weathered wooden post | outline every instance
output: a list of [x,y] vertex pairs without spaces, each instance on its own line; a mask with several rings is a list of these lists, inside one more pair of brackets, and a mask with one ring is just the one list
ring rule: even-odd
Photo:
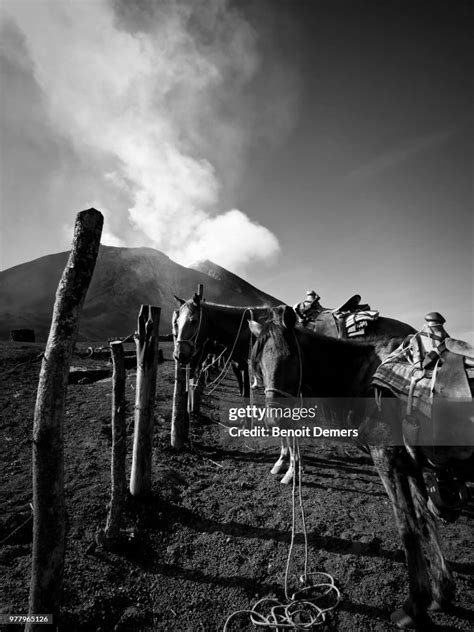
[[[71,252],[57,289],[51,327],[41,367],[34,417],[33,438],[33,535],[32,568],[29,603],[29,614],[52,614],[57,625],[62,588],[64,561],[65,539],[64,462],[63,453],[63,421],[69,369],[72,355],[78,332],[78,320],[94,270],[98,254],[103,223],[103,215],[92,207],[77,214]],[[29,632],[43,630],[42,624],[28,623],[25,628]]]
[[187,381],[187,366],[175,360],[175,380],[173,398],[173,404],[171,426],[171,446],[176,449],[180,450],[187,444],[189,436],[189,421],[188,404]]
[[151,489],[153,432],[154,422],[153,412],[155,399],[158,360],[159,324],[161,308],[142,304],[138,320],[138,331],[136,335],[137,374],[134,435],[132,465],[130,483],[130,493],[134,496],[142,496],[148,494]]
[[[197,378],[193,376],[193,379],[189,381],[188,388],[189,388],[188,397],[188,413],[194,413],[198,414],[200,411],[201,398],[204,387],[205,376],[200,373]],[[203,298],[203,284],[199,283],[197,289],[197,293],[201,301]]]
[[126,486],[126,474],[125,470],[126,452],[126,420],[125,411],[126,407],[125,390],[125,383],[126,377],[123,345],[121,341],[110,342],[111,355],[113,364],[112,389],[112,447],[111,470],[111,498],[108,508],[108,515],[105,530],[103,534],[102,543],[105,548],[112,548],[119,542],[122,509]]
[[195,377],[190,381],[188,397],[189,399],[189,412],[199,414],[200,410],[201,399],[204,388],[205,376],[201,373],[197,378]]

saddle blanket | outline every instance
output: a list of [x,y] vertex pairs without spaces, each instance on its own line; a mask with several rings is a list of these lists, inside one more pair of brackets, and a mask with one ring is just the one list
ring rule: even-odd
[[379,317],[379,312],[374,310],[359,310],[361,311],[354,312],[347,315],[345,321],[346,333],[348,337],[364,336],[365,330],[369,322],[374,321]]
[[474,359],[461,354],[452,353],[449,349],[449,339],[444,340],[438,346],[439,353],[420,353],[419,334],[410,337],[379,366],[372,380],[372,384],[389,390],[400,400],[406,404],[406,411],[402,413],[402,430],[405,442],[411,445],[422,445],[424,453],[431,462],[440,465],[448,463],[450,459],[469,459],[474,453],[474,408],[472,397],[474,390]]
[[[408,401],[410,389],[413,383],[412,402],[413,409],[417,410],[422,414],[430,418],[436,381],[436,367],[432,369],[421,368],[410,359],[410,350],[402,344],[379,366],[374,375],[372,381],[373,385],[388,389],[395,395],[403,400]],[[474,362],[465,356],[463,365],[467,380],[472,389],[474,381]]]
[[429,416],[431,411],[431,402],[432,372],[424,374],[420,371],[415,375],[416,370],[413,364],[409,362],[404,354],[403,355],[401,346],[379,366],[374,375],[372,381],[372,385],[388,389],[396,396],[408,402],[408,396],[413,378],[417,379],[416,387],[413,393],[413,407],[421,411],[424,415]]

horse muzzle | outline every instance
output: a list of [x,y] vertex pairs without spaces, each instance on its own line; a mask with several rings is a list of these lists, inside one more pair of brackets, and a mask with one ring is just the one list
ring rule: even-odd
[[181,363],[189,363],[194,353],[194,345],[189,341],[175,341],[173,356],[175,360]]

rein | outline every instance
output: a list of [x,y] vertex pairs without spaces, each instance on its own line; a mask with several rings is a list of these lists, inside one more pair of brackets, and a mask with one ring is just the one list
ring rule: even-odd
[[[285,629],[297,631],[312,630],[316,627],[324,624],[328,613],[336,608],[341,600],[341,595],[332,576],[324,572],[318,572],[308,573],[308,539],[302,492],[302,478],[303,470],[301,453],[298,439],[293,435],[292,449],[298,464],[298,472],[293,474],[292,499],[292,515],[291,540],[285,569],[284,588],[286,603],[282,603],[272,598],[261,598],[251,609],[237,611],[230,615],[225,623],[223,632],[227,632],[230,621],[236,616],[244,614],[248,615],[253,626],[269,629]],[[290,567],[292,560],[296,541],[297,523],[297,495],[304,543],[304,559],[303,572],[300,578],[301,588],[293,592],[290,591]],[[293,329],[298,354],[299,372],[299,379],[297,391],[297,396],[302,397],[303,366],[301,346]],[[265,394],[272,392],[288,397],[296,396],[274,387],[269,387],[265,389]],[[314,583],[309,583],[310,578],[315,579]],[[296,480],[298,477],[298,493]],[[319,599],[323,602],[318,605]]]
[[202,321],[202,303],[199,309],[199,318],[198,327],[195,334],[189,339],[176,338],[175,343],[178,344],[187,343],[194,351],[196,348],[196,342],[200,332]]
[[216,385],[209,392],[209,394],[213,392],[224,378],[231,363],[233,354],[235,350],[241,331],[246,313],[248,311],[252,317],[252,311],[250,308],[246,307],[243,312],[234,342],[230,352],[227,360],[220,374],[210,384],[210,386]]

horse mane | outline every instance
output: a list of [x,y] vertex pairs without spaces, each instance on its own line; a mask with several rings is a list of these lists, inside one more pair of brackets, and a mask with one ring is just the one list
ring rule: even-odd
[[204,301],[200,304],[209,307],[217,308],[221,309],[225,311],[238,313],[244,310],[251,310],[249,311],[256,310],[258,311],[263,310],[269,310],[273,307],[269,305],[260,305],[254,306],[256,305],[246,306],[234,306],[226,304],[222,304]]
[[249,314],[253,311],[261,312],[266,311],[270,312],[272,306],[267,304],[263,305],[237,306],[216,303],[203,300],[197,306],[193,298],[187,300],[183,303],[183,307],[186,306],[194,311],[204,306],[204,311],[207,307],[231,314],[241,314],[244,310],[249,310]]

